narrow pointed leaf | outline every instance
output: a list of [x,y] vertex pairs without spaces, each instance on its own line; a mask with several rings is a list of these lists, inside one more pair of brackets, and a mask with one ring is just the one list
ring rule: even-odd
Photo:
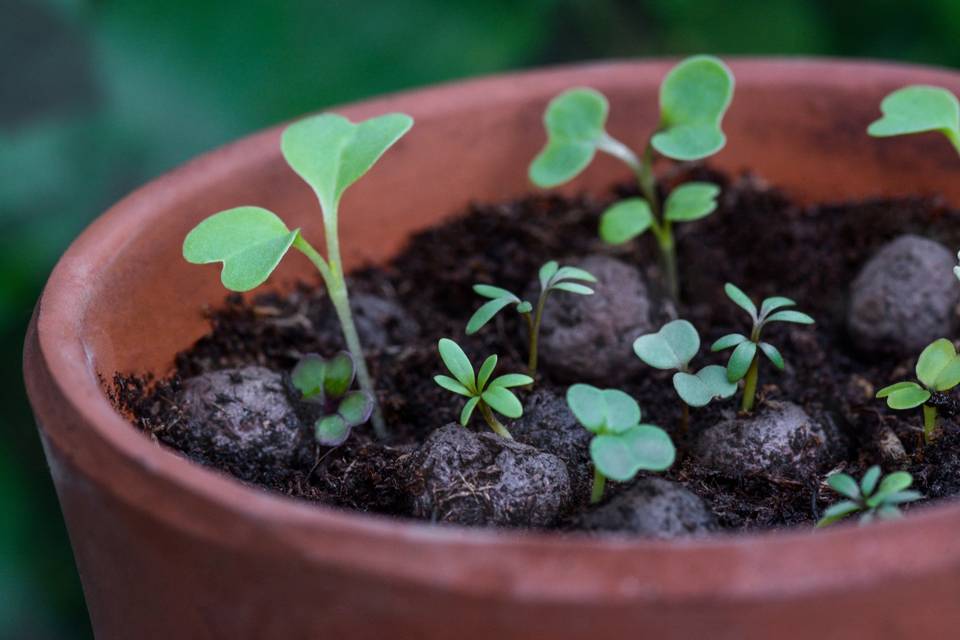
[[490,299],[507,298],[514,302],[520,302],[520,298],[508,290],[495,286],[484,284],[474,284],[473,289],[477,294]]
[[874,465],[867,470],[861,480],[860,486],[862,495],[867,496],[871,495],[875,489],[878,481],[881,475],[881,469],[879,465]]
[[457,394],[469,397],[475,395],[472,391],[455,379],[444,375],[434,375],[434,381],[443,388]]
[[461,425],[466,426],[470,419],[480,400],[480,396],[476,396],[469,399],[465,404],[460,415],[460,421]]
[[911,474],[903,471],[898,471],[889,474],[882,479],[876,491],[866,499],[866,504],[871,507],[879,505],[889,496],[904,490],[910,487],[913,481]]
[[494,354],[487,357],[481,366],[477,378],[477,390],[483,390],[486,386],[486,384],[495,368],[498,360],[498,356]]
[[475,389],[475,377],[473,367],[468,358],[459,345],[450,339],[444,338],[439,341],[438,346],[441,357],[444,363],[453,376],[462,384],[469,389]]
[[597,278],[587,271],[583,269],[571,266],[561,267],[554,275],[553,278],[555,281],[568,280],[580,280],[593,283],[597,282]]
[[490,386],[498,386],[506,388],[509,388],[528,385],[533,383],[534,379],[530,375],[512,373],[510,374],[505,374],[496,378],[490,382]]
[[770,344],[762,341],[759,345],[760,348],[774,366],[781,370],[785,369],[785,363],[781,353],[777,348]]
[[761,319],[766,317],[772,312],[783,307],[794,306],[796,303],[790,298],[779,296],[775,296],[764,299],[762,302],[759,314]]
[[853,500],[859,500],[861,496],[860,488],[856,481],[849,475],[844,473],[834,473],[827,478],[827,484],[835,491]]
[[795,310],[784,310],[773,313],[773,314],[766,318],[766,323],[775,322],[784,322],[808,325],[814,324],[815,322],[813,318],[806,314]]
[[822,528],[842,519],[847,516],[860,510],[861,508],[857,502],[846,500],[837,503],[831,506],[824,511],[823,516],[816,524],[816,528]]
[[725,283],[724,290],[727,296],[736,304],[747,312],[754,321],[757,321],[758,316],[758,312],[756,307],[752,300],[740,289],[731,283]]
[[515,302],[508,298],[499,298],[490,300],[479,307],[474,313],[469,320],[465,331],[467,335],[473,335],[486,325],[494,316],[507,306]]
[[740,344],[735,348],[728,361],[727,368],[727,377],[729,382],[735,382],[744,378],[756,354],[757,346],[754,342],[747,341]]
[[715,341],[711,347],[711,351],[716,352],[728,349],[736,346],[748,340],[748,339],[745,335],[733,333],[735,334],[728,334]]
[[572,282],[560,282],[552,285],[551,289],[565,291],[571,293],[582,295],[592,295],[595,291],[588,286]]
[[555,261],[549,261],[540,267],[538,275],[541,288],[541,291],[545,291],[549,288],[551,279],[556,275],[559,269],[559,264]]

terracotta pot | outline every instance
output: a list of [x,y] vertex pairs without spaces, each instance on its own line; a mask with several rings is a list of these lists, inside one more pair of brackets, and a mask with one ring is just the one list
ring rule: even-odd
[[[212,211],[243,204],[266,205],[316,236],[321,226],[312,192],[282,163],[277,127],[202,157],[134,192],[98,219],[69,248],[50,278],[25,341],[25,376],[98,638],[497,638],[891,638],[955,636],[960,622],[960,503],[918,510],[904,521],[870,526],[667,542],[474,530],[368,516],[310,505],[266,493],[190,462],[139,433],[113,409],[103,387],[115,371],[169,373],[174,355],[208,331],[200,310],[224,300],[216,269],[190,266],[179,257],[183,236]],[[612,101],[610,131],[637,146],[655,123],[658,84],[670,65],[669,61],[588,65],[482,79],[355,104],[338,111],[354,119],[399,109],[416,117],[415,129],[345,196],[341,225],[348,266],[390,259],[412,233],[462,209],[471,200],[503,200],[529,191],[525,166],[543,142],[540,114],[548,98],[570,86],[589,85],[602,90]],[[960,163],[949,145],[934,135],[875,141],[864,134],[884,93],[908,83],[938,84],[960,93],[960,74],[900,65],[802,60],[735,60],[736,96],[726,121],[728,147],[711,162],[733,173],[748,168],[806,200],[937,192],[960,206]],[[571,189],[603,189],[626,174],[617,163],[603,157]],[[274,285],[310,272],[306,260],[293,256],[274,280]]]

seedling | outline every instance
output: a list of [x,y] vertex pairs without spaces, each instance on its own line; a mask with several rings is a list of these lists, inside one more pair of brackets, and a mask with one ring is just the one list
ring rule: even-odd
[[299,229],[290,230],[277,215],[266,209],[253,206],[242,206],[222,211],[205,219],[188,234],[182,247],[185,260],[197,264],[222,262],[221,281],[228,290],[242,292],[255,288],[267,279],[291,247],[298,249],[313,263],[322,277],[339,320],[347,348],[355,363],[357,376],[361,389],[374,399],[373,422],[376,433],[383,438],[386,434],[384,422],[375,401],[376,397],[352,316],[340,252],[338,229],[339,202],[345,190],[366,173],[388,148],[411,128],[413,121],[409,116],[397,113],[380,116],[356,124],[337,114],[323,114],[307,118],[287,127],[282,136],[281,149],[287,164],[313,188],[321,208],[327,252],[326,259],[310,244]]
[[575,384],[568,389],[566,396],[569,407],[580,424],[594,434],[590,444],[590,453],[594,466],[594,477],[591,499],[592,504],[599,502],[602,498],[607,478],[620,482],[630,481],[640,470],[663,471],[673,464],[676,454],[674,446],[668,434],[657,426],[640,423],[641,411],[635,400],[624,392],[613,389],[601,389],[585,384]]
[[658,332],[641,336],[634,341],[633,348],[637,356],[646,364],[657,369],[666,370],[675,370],[672,380],[674,388],[681,400],[682,410],[680,432],[686,432],[689,420],[689,407],[702,407],[717,399],[725,399],[730,397],[737,391],[737,384],[728,380],[725,367],[717,365],[709,365],[700,369],[696,374],[690,372],[689,363],[699,351],[701,342],[698,332],[690,322],[681,319],[672,321],[663,326]]
[[876,398],[885,398],[888,406],[893,409],[900,410],[911,409],[922,405],[924,441],[932,442],[938,416],[937,408],[927,403],[934,392],[948,391],[960,383],[960,357],[951,341],[944,339],[938,339],[929,345],[922,351],[915,368],[915,373],[921,384],[911,381],[901,381],[877,391]]
[[292,384],[300,391],[303,400],[320,408],[322,415],[315,422],[315,438],[321,444],[327,446],[338,446],[348,438],[352,428],[368,421],[373,411],[374,399],[368,392],[361,390],[350,390],[354,380],[356,368],[352,356],[346,352],[342,352],[327,360],[316,354],[309,354],[301,358],[291,373]]
[[476,293],[489,300],[480,307],[469,320],[466,330],[467,335],[475,334],[503,309],[512,304],[518,313],[525,318],[528,328],[529,351],[528,364],[528,374],[535,378],[538,364],[538,341],[543,311],[550,293],[556,290],[582,295],[592,295],[594,290],[580,282],[597,283],[596,278],[585,270],[570,266],[562,267],[555,261],[549,261],[540,268],[539,273],[540,293],[538,297],[536,307],[506,289],[485,284],[476,284],[473,288]]
[[460,423],[466,427],[475,410],[479,408],[481,415],[492,430],[503,438],[513,439],[509,431],[495,416],[494,411],[512,419],[520,418],[523,412],[522,405],[510,388],[528,385],[534,381],[531,377],[523,374],[506,374],[490,380],[497,363],[498,355],[488,356],[476,374],[469,359],[457,343],[444,337],[439,342],[438,346],[441,358],[452,376],[438,375],[434,377],[435,382],[443,388],[468,398],[461,412]]
[[815,322],[808,314],[786,308],[796,304],[793,300],[780,296],[769,297],[763,300],[759,310],[749,296],[733,284],[727,283],[724,289],[726,294],[732,301],[749,314],[752,321],[752,329],[749,337],[741,334],[727,334],[712,344],[711,350],[715,352],[733,348],[726,370],[728,382],[738,382],[741,378],[745,380],[741,409],[744,413],[752,411],[754,405],[758,380],[760,353],[764,354],[778,369],[783,370],[785,366],[784,360],[779,350],[771,344],[760,340],[761,332],[766,325],[773,322],[787,322],[808,325]]
[[853,477],[844,473],[833,473],[826,480],[831,489],[847,498],[834,504],[825,510],[823,516],[816,524],[817,528],[828,526],[854,513],[861,513],[859,520],[860,525],[868,524],[875,519],[893,519],[901,517],[902,513],[898,505],[914,501],[924,497],[919,492],[908,490],[913,481],[911,474],[901,471],[890,473],[880,480],[881,470],[879,466],[872,466],[866,472],[858,484]]
[[911,85],[893,92],[884,98],[880,106],[882,117],[870,124],[867,130],[869,135],[876,137],[885,137],[937,131],[943,134],[960,154],[960,106],[956,97],[949,91],[940,87],[921,85]]
[[609,107],[607,99],[593,88],[576,88],[562,93],[550,102],[543,117],[549,141],[529,167],[529,177],[534,184],[548,189],[571,180],[589,165],[598,150],[607,153],[626,163],[636,176],[643,197],[629,198],[614,205],[602,215],[599,234],[607,242],[620,245],[651,229],[660,248],[667,287],[675,300],[679,294],[672,223],[701,219],[715,210],[719,188],[712,183],[692,182],[673,189],[662,206],[656,187],[653,169],[656,153],[681,162],[706,158],[722,149],[726,141],[720,123],[732,99],[734,83],[732,73],[719,59],[709,56],[694,56],[684,60],[668,73],[660,87],[660,121],[657,129],[649,139],[641,157],[605,130]]

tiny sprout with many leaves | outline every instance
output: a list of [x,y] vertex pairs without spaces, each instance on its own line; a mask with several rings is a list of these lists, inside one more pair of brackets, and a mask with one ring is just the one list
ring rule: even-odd
[[702,407],[717,399],[725,399],[730,397],[736,392],[737,384],[728,380],[725,367],[717,365],[707,365],[695,373],[690,373],[689,364],[699,351],[701,342],[698,332],[690,322],[681,319],[669,322],[656,332],[638,337],[633,344],[634,352],[646,364],[657,369],[666,370],[675,370],[672,380],[674,388],[684,404],[681,425],[681,432],[687,430],[688,414],[688,407]]
[[752,322],[750,337],[740,334],[728,334],[715,341],[710,350],[716,352],[733,348],[726,370],[728,381],[735,382],[744,379],[745,383],[741,405],[741,410],[747,412],[752,411],[754,405],[758,380],[760,353],[764,354],[778,369],[783,370],[785,366],[784,360],[778,349],[769,343],[760,340],[761,332],[766,325],[773,322],[785,322],[809,325],[815,322],[808,314],[786,308],[796,304],[793,300],[780,296],[769,297],[763,300],[759,310],[749,296],[733,284],[727,283],[724,291],[732,301],[749,314]]
[[534,381],[531,377],[523,374],[507,374],[491,379],[498,360],[497,354],[487,357],[476,374],[468,357],[455,341],[443,337],[439,342],[438,346],[441,358],[452,376],[438,375],[434,377],[436,383],[444,389],[469,398],[461,411],[460,423],[466,426],[475,410],[479,409],[482,416],[490,428],[504,438],[513,439],[505,426],[494,416],[494,411],[512,419],[520,418],[523,412],[522,405],[510,388],[528,385]]
[[504,308],[513,304],[517,312],[525,318],[528,328],[529,351],[528,362],[528,373],[532,376],[536,375],[538,360],[538,343],[543,311],[550,292],[561,291],[582,295],[592,295],[595,291],[581,282],[598,282],[593,275],[582,269],[568,266],[562,267],[555,261],[549,261],[542,266],[539,271],[540,292],[536,306],[505,289],[487,284],[476,284],[473,288],[477,294],[490,300],[477,309],[469,321],[465,331],[469,335],[476,333]]
[[879,466],[872,466],[864,475],[859,483],[850,475],[843,473],[833,473],[826,480],[831,489],[847,498],[828,507],[815,527],[819,528],[830,525],[854,513],[861,513],[859,520],[860,524],[867,524],[876,519],[894,519],[902,516],[899,505],[917,500],[923,497],[919,492],[908,490],[913,481],[911,474],[901,471],[890,473],[880,480],[881,470]]
[[542,188],[557,186],[572,179],[589,165],[598,150],[607,153],[626,163],[635,174],[643,196],[624,200],[614,205],[603,214],[599,235],[611,244],[623,243],[650,229],[658,242],[663,260],[667,288],[676,300],[678,293],[673,223],[701,219],[714,211],[719,188],[710,183],[694,182],[679,186],[670,193],[661,207],[653,173],[654,153],[679,161],[699,160],[716,153],[725,145],[726,139],[721,127],[722,119],[732,99],[734,80],[730,70],[717,58],[703,55],[686,58],[667,74],[660,87],[660,122],[656,131],[648,141],[641,158],[624,144],[611,136],[605,129],[609,107],[606,97],[591,88],[575,88],[561,94],[551,101],[545,112],[544,121],[548,136],[547,144],[530,165],[529,174],[531,181]]
[[925,442],[931,442],[934,433],[938,416],[936,407],[926,404],[934,393],[946,391],[960,384],[960,358],[952,342],[946,339],[938,339],[929,345],[922,351],[915,368],[915,373],[921,384],[911,381],[902,381],[878,390],[876,398],[885,398],[889,407],[898,410],[911,409],[922,405]]
[[291,373],[292,384],[299,390],[304,401],[320,408],[322,415],[315,422],[315,438],[321,445],[336,446],[343,443],[349,436],[351,429],[364,423],[370,418],[374,405],[373,396],[362,390],[350,391],[355,375],[355,364],[349,352],[342,352],[327,360],[316,354],[309,354],[301,358]]
[[601,389],[585,384],[575,384],[568,389],[566,397],[569,407],[580,424],[594,434],[590,444],[590,453],[594,466],[594,479],[591,502],[596,503],[602,499],[606,478],[622,482],[630,481],[640,470],[663,471],[673,464],[676,454],[674,446],[668,434],[658,427],[640,423],[641,411],[635,400],[624,392],[613,389]]
[[[327,252],[325,259],[307,240],[299,229],[290,230],[278,216],[269,210],[253,206],[242,206],[222,211],[203,220],[185,238],[182,249],[185,260],[195,264],[222,263],[221,281],[227,289],[239,292],[248,291],[262,284],[271,274],[291,247],[300,251],[313,263],[322,277],[340,323],[347,347],[354,360],[360,386],[374,400],[375,395],[351,312],[339,246],[338,213],[341,196],[351,185],[364,175],[391,146],[411,128],[413,121],[408,115],[393,113],[354,123],[337,114],[323,114],[306,118],[287,127],[282,134],[281,151],[288,165],[313,188],[321,208]],[[375,403],[373,415],[374,428],[381,437],[386,435],[383,420]]]
[[911,85],[893,92],[884,98],[880,106],[882,117],[869,125],[868,134],[875,137],[886,137],[935,131],[942,133],[960,154],[960,106],[956,97],[949,91],[939,87],[923,85]]

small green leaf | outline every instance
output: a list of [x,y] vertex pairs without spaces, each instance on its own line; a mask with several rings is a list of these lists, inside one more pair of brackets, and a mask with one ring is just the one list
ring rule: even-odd
[[721,189],[715,184],[703,182],[690,182],[679,186],[671,191],[664,204],[664,218],[673,221],[692,221],[700,219],[712,213],[717,207],[716,199]]
[[458,381],[448,376],[442,375],[434,375],[434,381],[443,388],[457,394],[470,397],[476,394]]
[[716,352],[728,349],[736,346],[748,340],[748,339],[745,335],[733,333],[735,334],[728,334],[715,341],[711,347],[711,351]]
[[554,281],[571,280],[580,280],[593,283],[598,282],[596,277],[584,269],[570,266],[560,267],[553,277]]
[[690,322],[681,319],[672,321],[663,326],[658,332],[640,336],[634,341],[633,346],[635,353],[643,362],[652,367],[664,370],[675,369],[680,370],[685,369],[690,361],[697,353],[700,347],[700,338],[695,328]]
[[520,303],[520,298],[508,290],[495,286],[484,284],[474,284],[473,289],[477,294],[490,299],[506,298],[513,302]]
[[567,389],[566,398],[568,405],[580,424],[592,432],[597,433],[604,427],[606,417],[605,404],[601,390],[590,385],[584,384],[575,384]]
[[881,469],[879,465],[874,465],[867,470],[861,480],[860,486],[862,495],[867,496],[871,495],[875,489],[881,474]]
[[487,382],[495,368],[498,360],[498,355],[490,355],[485,359],[480,368],[477,378],[477,389],[481,391],[486,387]]
[[737,384],[727,380],[726,368],[718,365],[708,365],[694,375],[683,372],[675,373],[672,380],[675,390],[683,401],[690,407],[701,407],[705,406],[715,399],[725,399],[731,397],[737,391]]
[[[889,407],[896,410],[912,409],[925,403],[930,398],[931,394],[928,390],[912,382],[899,383],[878,391],[878,397],[885,397]],[[881,392],[885,395],[880,396]]]
[[615,389],[604,389],[601,393],[605,416],[605,428],[614,432],[622,432],[637,425],[641,418],[641,411],[636,401],[630,396],[622,391]]
[[757,345],[749,341],[741,343],[735,348],[730,357],[726,368],[728,381],[731,382],[736,382],[744,378],[756,354],[757,349]]
[[793,306],[796,304],[792,299],[780,296],[775,296],[764,299],[762,302],[759,314],[761,319],[765,318],[772,312],[778,309],[789,306]]
[[353,358],[346,352],[340,352],[326,362],[326,373],[323,384],[326,396],[334,399],[343,397],[354,381],[355,369]]
[[813,318],[806,314],[795,310],[786,310],[782,311],[779,311],[766,318],[765,323],[776,322],[784,322],[808,325],[814,324],[815,322]]
[[507,306],[515,302],[511,299],[504,297],[490,300],[479,307],[474,313],[469,320],[465,331],[467,335],[473,335],[481,329],[498,313]]
[[350,432],[350,427],[340,415],[329,415],[318,419],[315,424],[315,437],[318,443],[322,445],[331,447],[340,445],[346,440]]
[[470,419],[481,398],[478,396],[474,396],[466,402],[461,412],[460,419],[461,425],[466,426]]
[[459,345],[455,342],[447,338],[444,338],[439,341],[438,346],[441,357],[447,368],[456,379],[467,388],[472,391],[476,390],[474,369],[468,358]]
[[367,172],[382,155],[389,148],[413,126],[413,120],[409,116],[397,113],[383,115],[357,123],[337,114],[326,113],[303,119],[287,127],[282,134],[281,147],[284,158],[293,170],[314,189],[320,201],[325,216],[335,212],[343,192]]
[[223,211],[206,218],[189,232],[183,243],[182,252],[185,259],[194,264],[223,263],[221,281],[228,290],[240,292],[248,291],[263,283],[270,275],[297,238],[299,230],[289,230],[283,221],[272,212],[259,207],[245,206]]
[[607,477],[613,480],[623,482],[632,479],[639,470],[661,471],[673,464],[675,457],[675,448],[669,437],[662,429],[649,425],[638,425],[622,433],[595,436],[590,443],[590,453],[595,466]]
[[885,504],[876,509],[876,516],[882,520],[892,520],[901,518],[903,515],[901,510],[895,505]]
[[758,312],[756,307],[752,300],[740,289],[731,283],[726,283],[724,287],[725,293],[733,302],[746,311],[755,322],[758,320]]
[[300,359],[291,373],[291,381],[295,388],[300,391],[304,399],[316,399],[322,402],[324,398],[324,381],[326,374],[327,362],[317,354],[307,354]]
[[960,381],[960,357],[954,357],[940,372],[937,376],[934,386],[935,390],[940,391],[944,391],[954,388]]
[[653,224],[653,217],[649,205],[645,199],[636,197],[625,199],[611,206],[602,214],[599,231],[601,238],[609,244],[619,244],[630,240],[645,232]]
[[910,487],[913,481],[911,474],[904,471],[898,471],[889,474],[882,479],[877,489],[866,501],[867,506],[874,507],[884,502],[887,497],[902,491]]
[[899,491],[894,493],[886,495],[883,501],[884,505],[893,505],[906,503],[921,499],[925,496],[916,491]]
[[500,376],[491,381],[489,386],[498,386],[506,388],[509,388],[533,384],[534,380],[530,375],[512,373]]
[[491,385],[483,392],[481,397],[492,409],[509,418],[517,418],[521,417],[523,412],[521,403],[511,391],[504,387],[499,385]]
[[851,514],[861,510],[861,506],[856,502],[848,500],[844,500],[833,505],[825,510],[823,516],[816,524],[816,528],[821,528],[829,525]]
[[559,264],[555,261],[549,261],[540,267],[538,275],[541,288],[541,291],[546,291],[550,288],[551,281],[558,272],[559,268]]
[[661,130],[652,137],[651,144],[662,155],[681,161],[701,159],[719,151],[725,145],[725,137],[720,127],[722,119],[732,99],[734,81],[731,71],[718,59],[711,56],[693,56],[681,62],[668,73],[660,87]]
[[928,345],[922,352],[917,362],[915,371],[918,379],[928,388],[934,388],[940,373],[958,356],[951,341],[942,337]]
[[344,421],[348,427],[354,427],[365,423],[370,417],[373,411],[375,404],[373,398],[368,392],[357,390],[346,394],[340,402],[336,412]]
[[594,294],[594,290],[587,286],[578,283],[568,282],[559,282],[551,286],[551,290],[558,290],[581,295],[590,295]]
[[827,479],[827,484],[835,491],[853,500],[859,500],[861,496],[860,488],[856,481],[849,475],[845,473],[833,473]]
[[607,99],[600,93],[590,88],[575,88],[558,95],[549,103],[544,116],[544,123],[548,137],[547,144],[530,165],[529,176],[532,182],[541,187],[552,187],[566,182],[574,177],[589,165],[596,151],[598,140],[603,136],[608,110]]
[[869,125],[867,134],[877,137],[883,137],[932,131],[939,131],[948,135],[960,132],[960,107],[956,98],[951,92],[939,87],[920,85],[913,85],[895,91],[884,98],[880,106],[883,116]]
[[902,381],[883,388],[876,392],[875,397],[879,399],[885,398],[887,397],[896,391],[907,388],[920,388],[915,382],[907,381]]
[[760,348],[767,357],[778,369],[783,370],[785,369],[785,363],[781,353],[777,348],[770,344],[762,341],[759,345]]

